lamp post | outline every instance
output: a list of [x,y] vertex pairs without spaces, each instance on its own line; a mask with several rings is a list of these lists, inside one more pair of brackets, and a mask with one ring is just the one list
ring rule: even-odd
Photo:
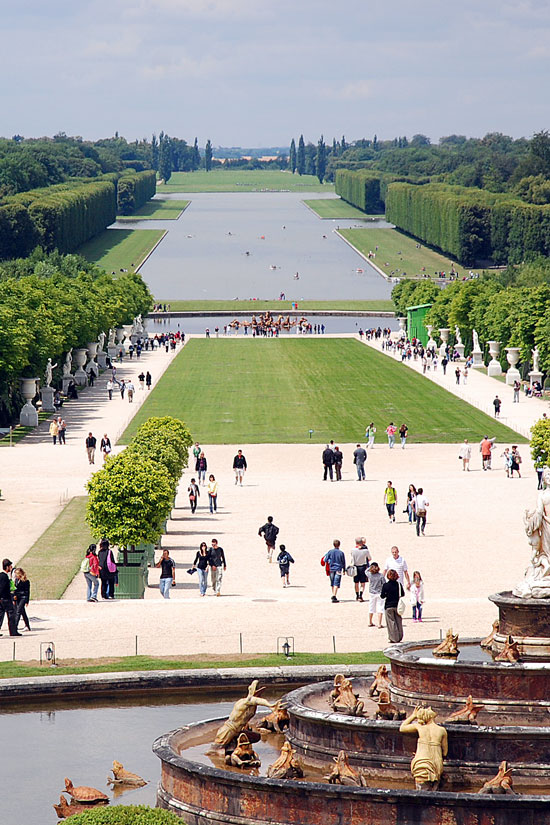
[[277,655],[281,654],[285,656],[286,659],[290,659],[294,654],[294,637],[277,637]]

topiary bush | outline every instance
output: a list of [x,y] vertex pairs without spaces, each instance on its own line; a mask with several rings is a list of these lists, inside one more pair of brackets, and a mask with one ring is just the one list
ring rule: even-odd
[[71,816],[65,820],[72,825],[184,825],[183,821],[173,813],[160,809],[141,806],[129,806],[95,807],[89,811]]

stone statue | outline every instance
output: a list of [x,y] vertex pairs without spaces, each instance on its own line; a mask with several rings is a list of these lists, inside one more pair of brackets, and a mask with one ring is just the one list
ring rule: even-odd
[[459,724],[477,724],[477,716],[479,711],[483,709],[483,705],[474,703],[472,695],[469,695],[464,705],[456,711],[448,716],[444,721],[448,723]]
[[378,667],[375,677],[369,689],[369,695],[372,697],[379,695],[381,691],[390,689],[390,675],[389,677],[387,666],[384,664]]
[[484,784],[478,793],[483,794],[515,794],[513,788],[512,769],[506,761],[501,761],[498,772],[495,777],[485,782]]
[[459,325],[455,325],[455,343],[462,346],[463,342],[461,336],[460,330],[458,326]]
[[247,696],[237,701],[234,706],[228,718],[217,732],[214,742],[217,746],[225,747],[243,731],[255,714],[258,706],[273,708],[272,704],[266,700],[256,695],[258,691],[258,680],[253,680],[249,687]]
[[257,753],[254,750],[251,742],[250,742],[246,733],[240,733],[238,737],[236,748],[231,753],[226,755],[225,759],[225,763],[234,767],[243,768],[255,768],[259,767],[261,763]]
[[510,634],[506,638],[504,647],[500,653],[494,657],[494,662],[509,662],[513,664],[519,661],[520,657],[520,654],[517,640],[516,642]]
[[45,370],[45,387],[50,387],[53,377],[53,370],[58,366],[57,363],[54,365],[52,365],[52,359],[48,357],[48,361]]
[[116,339],[115,341],[116,334],[116,330],[112,328],[109,329],[108,346],[111,347],[116,347]]
[[134,773],[125,770],[122,764],[115,760],[112,767],[113,778],[109,777],[107,779],[107,784],[139,787],[149,784],[142,777]]
[[102,352],[104,349],[104,345],[106,336],[104,332],[103,331],[98,334],[99,350],[97,351]]
[[296,755],[296,751],[287,740],[282,746],[280,755],[272,765],[268,766],[267,772],[267,776],[271,778],[282,779],[290,779],[303,778],[304,775],[303,766],[300,759]]
[[67,377],[71,376],[72,360],[72,347],[67,353],[63,367],[63,376]]
[[448,747],[447,733],[445,728],[435,723],[436,714],[431,707],[425,708],[416,707],[411,715],[401,723],[399,730],[403,733],[415,733],[419,736],[415,755],[411,763],[411,772],[415,781],[416,790],[437,790],[443,773],[443,758],[447,755]]
[[473,337],[473,351],[477,352],[481,351],[478,334],[476,330],[474,328],[472,333]]
[[337,784],[347,786],[367,787],[367,783],[363,774],[351,768],[345,750],[340,750],[337,757],[332,758],[335,764],[331,767],[330,773],[324,777],[331,784]]
[[272,712],[263,716],[257,726],[257,730],[268,730],[278,733],[282,733],[285,728],[289,726],[290,719],[286,706],[281,699],[274,706]]
[[360,700],[358,694],[354,693],[352,686],[351,681],[341,674],[337,674],[334,679],[334,688],[330,695],[328,702],[333,709],[337,712],[355,716],[363,716],[364,701]]
[[533,511],[525,510],[524,521],[525,529],[531,549],[530,563],[525,572],[524,579],[513,589],[513,595],[523,598],[550,598],[550,467],[544,467],[543,476],[544,489],[539,492],[537,504]]
[[532,350],[533,366],[533,372],[540,372],[539,365],[540,353],[537,346],[536,345],[534,350]]
[[458,634],[453,634],[452,628],[448,628],[445,639],[431,652],[435,657],[450,658],[457,658],[459,653],[457,645],[458,641]]
[[375,719],[400,720],[405,718],[406,714],[398,709],[391,701],[390,690],[382,689],[379,694],[377,701],[378,709],[375,715]]
[[495,638],[496,633],[499,631],[500,623],[498,619],[493,621],[492,628],[491,632],[480,642],[480,646],[485,649],[491,649]]

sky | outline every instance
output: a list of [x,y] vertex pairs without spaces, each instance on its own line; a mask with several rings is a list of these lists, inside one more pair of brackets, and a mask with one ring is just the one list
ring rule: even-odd
[[348,141],[377,134],[380,140],[423,133],[436,142],[442,135],[459,134],[481,137],[489,131],[527,137],[550,126],[550,3],[546,0],[468,0],[455,4],[441,0],[346,0],[345,4],[326,0],[83,0],[20,0],[3,5],[0,55],[1,135],[34,137],[62,132],[93,140],[119,133],[131,141],[161,131],[192,142],[196,135],[202,146],[209,137],[214,146],[284,146],[303,132],[306,141],[345,136]]

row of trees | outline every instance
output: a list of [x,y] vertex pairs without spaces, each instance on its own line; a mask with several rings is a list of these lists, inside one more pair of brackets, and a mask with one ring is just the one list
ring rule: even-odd
[[117,187],[117,213],[123,215],[129,215],[142,206],[156,194],[156,175],[154,171],[149,170],[138,173],[124,175],[118,180]]
[[14,421],[23,402],[19,394],[18,377],[42,376],[49,356],[58,366],[56,375],[60,374],[64,355],[69,349],[84,346],[89,342],[96,340],[99,333],[131,322],[136,315],[148,313],[152,305],[151,294],[139,275],[126,273],[115,278],[77,255],[46,254],[37,249],[27,258],[0,263],[0,426],[7,426]]
[[331,147],[327,147],[322,134],[316,146],[312,143],[305,143],[303,135],[301,135],[298,142],[298,148],[293,137],[290,146],[288,160],[288,168],[293,174],[317,176],[321,184],[327,177],[327,166],[329,158],[337,152],[339,144],[334,139]]
[[406,315],[406,307],[427,303],[433,304],[426,317],[426,323],[434,324],[434,330],[447,327],[453,330],[458,325],[469,353],[472,343],[472,332],[475,328],[482,344],[490,340],[499,340],[505,346],[516,346],[521,348],[521,358],[526,372],[529,365],[532,350],[536,345],[541,353],[540,364],[544,371],[550,371],[550,260],[541,257],[520,267],[512,267],[497,273],[487,273],[478,279],[453,282],[443,289],[431,281],[402,280],[392,291],[392,298],[400,315]]
[[157,543],[163,531],[163,524],[170,514],[175,498],[178,484],[183,470],[188,464],[188,449],[192,443],[191,435],[183,422],[173,417],[151,417],[142,425],[128,447],[117,456],[109,457],[104,468],[94,474],[88,484],[87,519],[92,535],[97,538],[105,537],[126,551],[140,543]]

